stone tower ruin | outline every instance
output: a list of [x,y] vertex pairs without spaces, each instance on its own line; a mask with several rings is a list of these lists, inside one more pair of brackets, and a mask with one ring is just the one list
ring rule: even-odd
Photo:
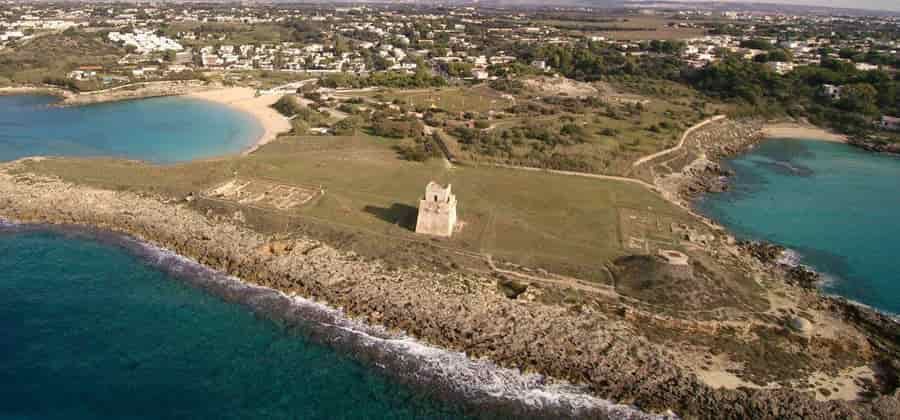
[[457,201],[455,196],[451,191],[451,187],[450,183],[446,188],[432,181],[426,187],[426,192],[424,197],[419,204],[417,221],[416,226],[416,233],[445,237],[450,237],[454,230],[457,220]]

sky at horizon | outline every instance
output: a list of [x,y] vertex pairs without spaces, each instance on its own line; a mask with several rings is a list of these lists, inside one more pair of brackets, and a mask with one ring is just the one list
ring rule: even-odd
[[[754,4],[752,3],[827,7],[900,12],[900,0],[669,0],[686,2],[707,3],[717,1],[723,3],[735,3]],[[609,4],[615,4],[623,0],[548,0],[547,3],[557,4],[574,3],[584,4],[593,2]],[[518,2],[530,4],[535,4],[536,0],[498,0],[507,4],[513,4]],[[303,0],[257,0],[261,2],[277,2],[281,3],[292,2],[303,2]],[[358,2],[364,4],[367,0],[331,0],[337,3]],[[195,3],[199,0],[181,1],[177,0],[162,0],[166,2],[180,3]],[[392,0],[373,0],[373,2],[389,2]],[[210,0],[214,2],[226,2],[230,0]],[[653,0],[635,0],[638,1],[653,2]],[[89,2],[92,0],[74,0],[84,2]],[[329,0],[314,0],[327,2]]]
[[[747,4],[754,3],[759,3],[789,5],[816,6],[857,9],[881,10],[883,11],[900,12],[900,0],[750,0],[746,1],[738,0],[719,0],[730,3],[743,3]],[[708,2],[711,0],[686,0],[694,2]]]

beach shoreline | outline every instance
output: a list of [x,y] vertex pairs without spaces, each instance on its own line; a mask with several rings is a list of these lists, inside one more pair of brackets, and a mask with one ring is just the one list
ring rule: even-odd
[[242,87],[232,87],[230,88],[217,88],[193,90],[181,96],[188,98],[202,100],[224,105],[249,115],[258,122],[262,128],[263,132],[241,155],[247,155],[254,152],[264,145],[276,139],[280,134],[291,130],[290,121],[271,107],[280,97],[279,95],[257,95],[255,89]]
[[143,82],[92,92],[76,93],[61,88],[37,86],[14,86],[0,88],[0,96],[15,95],[32,95],[41,94],[52,95],[60,98],[59,106],[75,106],[172,96],[178,96],[221,104],[250,116],[261,126],[262,132],[259,137],[252,140],[247,148],[242,151],[240,155],[248,155],[277,138],[280,134],[291,130],[290,121],[271,107],[280,97],[280,95],[257,95],[257,90],[246,87],[216,87],[199,85],[199,81],[190,80],[186,81],[167,81]]
[[831,142],[847,143],[849,139],[845,135],[834,132],[834,131],[808,124],[783,122],[779,123],[766,124],[762,129],[762,133],[765,138],[775,138],[794,139],[811,140]]

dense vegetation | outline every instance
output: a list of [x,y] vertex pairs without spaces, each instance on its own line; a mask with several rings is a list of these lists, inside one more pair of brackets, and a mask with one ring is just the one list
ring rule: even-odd
[[[640,46],[645,54],[638,56],[624,55],[609,44],[601,42],[588,42],[572,45],[517,46],[514,50],[522,62],[540,59],[567,77],[582,81],[605,80],[624,76],[648,79],[664,79],[688,85],[709,96],[737,104],[737,115],[774,117],[786,115],[809,118],[813,123],[829,126],[849,134],[864,135],[872,130],[872,121],[883,115],[900,115],[900,102],[896,77],[882,71],[859,71],[852,63],[823,57],[819,66],[798,66],[796,70],[785,75],[778,74],[764,63],[774,61],[792,61],[790,52],[778,48],[767,40],[751,39],[743,42],[741,46],[767,51],[749,61],[735,55],[728,55],[722,60],[699,69],[689,68],[678,56],[684,47],[683,42],[653,41]],[[523,86],[512,79],[501,79],[492,83],[496,89],[514,93],[520,92]],[[857,61],[890,62],[895,58],[876,51],[864,57],[852,57]],[[825,83],[841,87],[840,99],[834,99],[822,93]],[[843,56],[851,56],[851,52],[843,52]]]
[[[769,115],[788,114],[795,117],[806,117],[816,124],[828,125],[851,134],[864,134],[871,129],[871,121],[882,115],[896,115],[900,109],[900,100],[896,78],[882,71],[858,71],[852,64],[834,60],[823,60],[821,66],[802,66],[782,77],[764,65],[734,57],[728,58],[695,71],[685,71],[682,76],[684,81],[706,94],[726,100],[735,101],[745,105],[742,110],[747,113]],[[840,86],[840,97],[835,99],[825,94],[822,87],[827,84]]]
[[435,138],[436,133],[432,136],[427,136],[421,135],[414,137],[410,140],[396,145],[395,148],[400,156],[406,160],[423,162],[431,158],[436,158],[442,156],[438,145],[437,144],[440,140]]
[[367,76],[359,76],[349,73],[341,73],[329,75],[323,78],[320,82],[321,86],[332,88],[363,88],[377,86],[395,88],[416,88],[439,87],[447,85],[445,79],[439,76],[429,74],[426,70],[422,69],[412,74],[392,71],[372,73]]
[[521,61],[528,63],[534,60],[543,60],[555,70],[570,78],[587,81],[599,80],[610,75],[633,75],[657,78],[676,78],[683,64],[675,55],[685,48],[683,42],[667,41],[651,41],[643,47],[652,53],[638,56],[624,55],[620,50],[605,42],[583,42],[571,45],[550,44],[537,46],[527,45],[518,45],[511,47]]
[[413,137],[419,135],[423,132],[424,126],[419,120],[412,118],[397,118],[393,119],[389,116],[384,114],[377,114],[372,119],[372,129],[374,134],[383,137],[400,138]]
[[[102,40],[100,34],[72,30],[68,30],[63,33],[42,35],[27,41],[16,47],[0,51],[0,85],[16,83],[41,83],[45,81],[56,81],[65,78],[67,72],[79,66],[101,66],[113,64],[124,54],[124,50]],[[72,84],[73,88],[88,87]]]

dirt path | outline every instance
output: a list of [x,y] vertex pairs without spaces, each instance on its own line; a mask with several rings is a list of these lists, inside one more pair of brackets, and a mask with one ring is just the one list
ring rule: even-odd
[[640,179],[621,176],[604,175],[582,172],[558,170],[533,167],[521,166],[502,164],[491,164],[491,166],[508,169],[528,171],[539,172],[545,172],[555,174],[607,180],[626,182],[639,185],[649,189],[655,192],[659,192],[657,187]]
[[682,135],[678,144],[674,147],[657,152],[639,159],[632,164],[632,168],[636,167],[642,164],[668,154],[679,150],[683,147],[685,142],[689,135],[693,133],[696,130],[710,123],[727,118],[725,115],[718,115],[707,119],[687,129]]

